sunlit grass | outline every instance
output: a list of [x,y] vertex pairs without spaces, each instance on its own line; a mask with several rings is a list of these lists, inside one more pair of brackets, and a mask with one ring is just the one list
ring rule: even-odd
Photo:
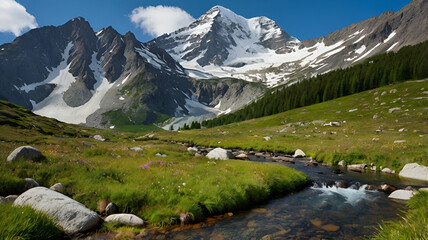
[[[179,223],[179,216],[181,212],[191,213],[193,221],[201,221],[207,216],[248,208],[273,196],[294,192],[308,184],[309,179],[305,174],[281,165],[232,160],[226,161],[212,161],[205,157],[196,157],[191,153],[187,152],[185,147],[175,144],[167,144],[157,141],[132,142],[112,138],[110,142],[97,143],[91,140],[95,145],[87,146],[79,141],[69,143],[63,148],[51,147],[49,151],[45,151],[48,160],[40,163],[34,163],[26,161],[19,161],[11,163],[0,163],[0,174],[12,179],[32,177],[42,185],[48,187],[57,182],[63,183],[66,189],[65,193],[93,210],[97,210],[97,202],[103,199],[108,199],[118,205],[121,212],[134,213],[153,225],[164,226]],[[144,151],[137,152],[127,149],[136,145],[140,146]],[[157,152],[168,156],[166,157],[156,156]],[[19,194],[18,190],[6,194]],[[76,147],[81,150],[76,151]]]
[[377,234],[370,239],[377,240],[393,240],[424,239],[428,239],[428,192],[424,191],[420,191],[409,200],[408,205],[408,211],[402,215],[400,221],[390,221],[386,222],[379,226]]
[[[428,80],[413,82],[406,82],[388,86],[314,105],[301,108],[270,116],[208,129],[184,131],[180,133],[174,132],[163,132],[158,135],[159,139],[187,142],[211,147],[238,148],[249,150],[266,151],[292,153],[297,149],[302,149],[306,154],[315,158],[320,161],[334,164],[341,160],[351,163],[362,162],[373,163],[377,166],[387,166],[392,169],[399,170],[408,162],[417,162],[428,166],[428,137],[427,133],[428,115],[428,100],[426,92],[428,88]],[[342,126],[324,126],[324,123],[340,122]],[[390,112],[391,108],[400,108],[401,110]],[[271,136],[271,140],[267,141],[262,137]],[[393,143],[397,140],[405,140],[400,143]]]
[[29,207],[14,207],[10,204],[0,204],[0,217],[1,221],[0,228],[0,239],[6,240],[10,240],[21,239],[19,240],[44,239],[48,240],[51,239],[61,239],[62,235],[62,231],[53,222],[50,218],[43,214],[35,211]]

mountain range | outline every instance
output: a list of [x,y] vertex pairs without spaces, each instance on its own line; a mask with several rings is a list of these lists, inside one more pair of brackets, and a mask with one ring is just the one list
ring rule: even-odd
[[0,46],[0,98],[28,108],[36,113],[70,123],[99,127],[156,123],[168,128],[172,125],[176,128],[187,122],[204,120],[236,110],[256,99],[268,88],[291,84],[295,81],[341,68],[345,68],[376,54],[398,50],[403,46],[416,44],[428,40],[428,0],[414,0],[398,12],[389,12],[352,25],[320,38],[301,41],[285,32],[272,20],[265,17],[246,19],[221,6],[215,6],[188,26],[161,36],[147,43],[139,42],[131,32],[121,35],[110,26],[95,32],[84,18],[78,17],[58,27],[50,26],[33,29],[9,43]]

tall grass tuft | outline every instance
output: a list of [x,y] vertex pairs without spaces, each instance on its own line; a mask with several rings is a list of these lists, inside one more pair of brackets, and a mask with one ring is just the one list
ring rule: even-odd
[[428,239],[428,192],[424,191],[420,191],[411,198],[407,204],[409,210],[402,216],[400,221],[392,221],[386,222],[378,227],[378,233],[370,239],[377,240],[397,240],[420,239]]
[[29,207],[14,207],[10,204],[0,204],[0,218],[2,223],[0,225],[0,239],[7,240],[18,239],[22,240],[37,239],[60,239],[63,237],[63,233],[54,223],[49,217],[44,214],[35,211]]

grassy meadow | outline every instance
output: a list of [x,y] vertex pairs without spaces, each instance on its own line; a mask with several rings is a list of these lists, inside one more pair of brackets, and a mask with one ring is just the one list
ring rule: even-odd
[[[66,124],[34,115],[25,109],[1,101],[0,116],[1,147],[0,160],[0,190],[2,195],[17,194],[21,193],[23,188],[23,178],[29,177],[34,179],[43,186],[48,187],[58,182],[65,184],[65,194],[82,203],[93,210],[97,210],[97,203],[105,198],[118,205],[121,212],[133,213],[139,216],[150,224],[156,226],[166,226],[179,223],[179,213],[191,213],[193,221],[199,221],[208,216],[249,208],[255,204],[277,195],[293,192],[307,185],[309,178],[304,174],[284,166],[236,160],[224,161],[212,161],[205,157],[195,157],[193,153],[188,152],[186,147],[176,144],[169,144],[155,139],[143,138],[144,133],[140,134],[115,132],[115,130],[104,130],[85,128]],[[25,145],[30,145],[39,149],[47,158],[39,162],[20,160],[10,163],[6,162],[7,155],[16,148]],[[100,134],[109,140],[104,142],[97,141],[90,136]],[[141,151],[130,150],[133,147],[140,147]],[[156,156],[159,153],[167,157]]]
[[[297,109],[270,116],[217,127],[199,130],[191,130],[180,132],[162,132],[158,137],[165,140],[173,140],[213,147],[236,148],[251,150],[292,153],[297,149],[301,149],[308,155],[320,161],[335,164],[342,159],[348,163],[357,162],[373,163],[378,166],[386,166],[399,171],[407,162],[416,162],[428,166],[428,80],[420,80],[401,83],[387,86],[376,89]],[[341,126],[324,126],[331,122],[339,122]],[[266,136],[272,137],[269,141],[264,140]]]
[[[212,161],[204,157],[197,157],[183,146],[166,142],[172,140],[213,147],[236,148],[252,150],[292,153],[298,148],[320,161],[334,164],[343,159],[349,163],[366,162],[399,170],[409,161],[428,165],[428,128],[428,80],[401,83],[266,117],[214,128],[179,132],[159,131],[154,133],[154,138],[144,137],[146,133],[132,133],[120,132],[116,129],[95,129],[62,123],[55,120],[38,116],[23,108],[0,100],[0,191],[0,195],[21,194],[25,183],[22,178],[31,177],[43,186],[48,187],[58,182],[65,184],[65,194],[96,211],[100,201],[107,199],[118,205],[121,211],[138,215],[151,225],[163,227],[178,224],[180,213],[190,213],[194,222],[200,221],[209,216],[245,209],[275,196],[296,191],[307,185],[310,180],[305,174],[281,165],[234,160],[224,161]],[[39,149],[47,158],[39,162],[20,160],[9,163],[5,161],[7,157],[16,147],[30,145]],[[16,219],[0,226],[0,232],[7,232],[6,238],[35,234],[22,231],[30,228]],[[419,229],[417,222],[426,221],[426,217],[418,217],[423,211],[412,202],[420,201],[426,196],[420,193],[417,198],[409,203],[410,210],[402,220]],[[29,213],[29,219],[35,219],[57,236],[56,228],[37,213]],[[394,235],[392,222],[380,227],[379,240],[388,234]],[[12,217],[17,210],[8,205],[2,205],[3,211]],[[118,231],[119,227],[104,223],[103,231]],[[108,140],[102,143],[92,137],[97,133]],[[331,122],[338,122],[341,126],[326,126]],[[138,146],[140,151],[131,150]],[[272,137],[268,142],[266,136]]]

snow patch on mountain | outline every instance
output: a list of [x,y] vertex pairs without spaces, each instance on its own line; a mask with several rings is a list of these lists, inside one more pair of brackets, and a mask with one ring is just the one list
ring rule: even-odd
[[394,31],[387,37],[388,38],[384,40],[384,43],[386,43],[390,40],[396,35],[396,31]]
[[388,48],[387,51],[388,52],[392,51],[394,48],[399,42],[394,43],[393,45],[390,45],[392,46]]
[[58,67],[54,68],[44,83],[55,84],[55,88],[49,96],[39,103],[32,101],[33,107],[33,112],[41,116],[51,117],[64,122],[75,124],[86,123],[86,118],[100,108],[100,103],[106,93],[114,85],[108,81],[104,76],[101,62],[103,60],[97,61],[96,57],[97,53],[93,53],[92,57],[92,61],[89,67],[91,68],[97,81],[94,86],[94,89],[90,91],[93,95],[89,101],[78,107],[71,107],[67,105],[63,99],[63,95],[76,80],[69,71],[71,63],[67,65],[67,60],[69,56],[69,52],[73,45],[72,43],[69,43],[63,54],[63,60]]
[[357,62],[367,57],[367,55],[368,57],[370,53],[382,44],[383,43],[380,43],[376,44],[373,48],[369,50],[365,53],[356,59],[354,62]]

